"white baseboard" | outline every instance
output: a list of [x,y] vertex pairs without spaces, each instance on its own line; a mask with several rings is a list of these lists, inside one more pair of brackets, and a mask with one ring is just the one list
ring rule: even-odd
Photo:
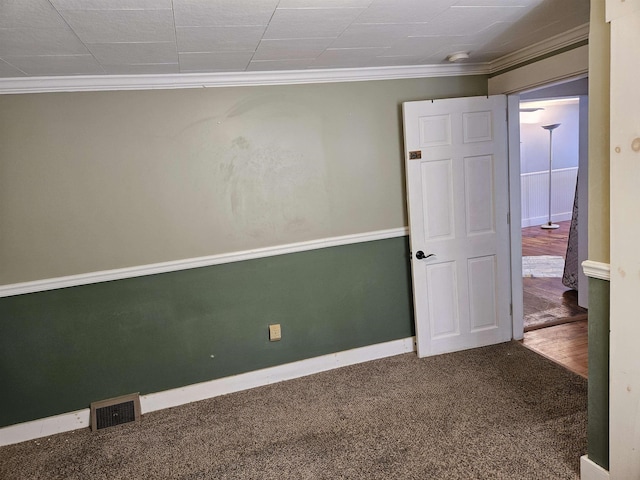
[[[537,226],[545,224],[548,222],[548,215],[536,217],[528,218],[522,218],[522,228],[533,226]],[[565,212],[556,214],[552,214],[552,222],[559,222],[564,221],[571,220],[572,216],[572,211]]]
[[609,480],[610,476],[608,471],[589,459],[587,455],[581,456],[580,469],[580,476],[581,480]]
[[[140,396],[142,414],[223,395],[326,371],[337,368],[415,351],[415,336],[402,339],[353,349],[241,374],[165,391]],[[0,428],[0,446],[18,443],[73,430],[89,427],[90,409],[82,410]]]

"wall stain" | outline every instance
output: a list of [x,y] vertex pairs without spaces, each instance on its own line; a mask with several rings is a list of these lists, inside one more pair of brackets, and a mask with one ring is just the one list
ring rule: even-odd
[[237,147],[241,149],[245,150],[249,149],[250,145],[250,144],[246,138],[242,136],[238,136],[232,140],[231,146],[233,147]]

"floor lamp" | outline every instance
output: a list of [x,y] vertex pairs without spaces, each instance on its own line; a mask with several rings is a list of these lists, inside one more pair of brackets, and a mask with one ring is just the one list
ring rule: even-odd
[[553,130],[560,126],[562,124],[557,124],[543,125],[542,128],[549,131],[549,168],[548,191],[548,220],[547,224],[540,225],[542,229],[555,229],[559,228],[559,224],[553,224],[552,221],[551,205],[552,199],[552,169],[553,147],[552,149],[553,141]]

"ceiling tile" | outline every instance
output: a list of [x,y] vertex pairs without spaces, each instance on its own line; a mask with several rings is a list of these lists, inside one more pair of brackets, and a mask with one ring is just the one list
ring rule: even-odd
[[180,73],[179,65],[177,62],[172,64],[146,64],[124,65],[103,65],[103,67],[108,74],[130,75],[139,74],[152,74],[156,75],[161,74],[176,74]]
[[541,3],[541,0],[458,0],[455,4],[455,6],[525,6],[523,7],[532,6]]
[[68,27],[58,29],[8,29],[0,28],[0,57],[11,55],[13,56],[36,55],[89,54],[89,52]]
[[374,58],[385,54],[388,49],[380,48],[355,48],[351,49],[329,49],[322,53],[312,64],[313,68],[344,67],[355,67],[353,68],[368,66],[368,63]]
[[26,75],[23,72],[9,64],[1,60],[0,61],[0,77],[18,77]]
[[369,66],[373,67],[390,66],[418,65],[423,64],[423,56],[418,56],[404,55],[402,56],[378,56],[373,58],[369,60]]
[[400,40],[408,37],[411,33],[415,33],[415,27],[409,24],[352,24],[337,38],[331,46],[337,48],[378,47],[387,47]]
[[243,1],[233,0],[220,0],[205,2],[201,0],[173,0],[175,20],[176,26],[222,26],[245,25],[268,25],[279,0],[247,0]]
[[173,18],[171,10],[66,10],[61,12],[64,18],[82,41],[86,43],[146,42],[175,41]]
[[111,10],[134,9],[171,9],[172,5],[171,0],[49,0],[57,10]]
[[266,71],[289,70],[301,70],[305,69],[313,62],[314,58],[310,58],[306,59],[275,60],[261,61],[251,61],[247,69],[251,71]]
[[[423,5],[426,3],[424,0],[373,0],[371,3],[371,7],[389,6],[395,6],[400,9],[408,9]],[[459,0],[428,0],[428,3],[435,5],[438,8],[447,8],[457,3]]]
[[87,47],[97,60],[104,65],[131,64],[178,63],[178,59],[176,47],[173,42],[166,42],[162,43],[124,43],[102,44],[88,44]]
[[25,76],[20,68],[2,60],[8,56],[26,66],[36,75],[94,73],[121,74],[156,74],[186,72],[265,70],[429,64],[441,64],[452,51],[470,51],[471,62],[489,61],[589,22],[590,0],[221,0],[0,0],[0,76]]
[[58,13],[47,0],[2,0],[0,3],[0,28],[42,28],[46,29],[55,28],[60,28],[65,26],[64,22]]
[[504,35],[491,39],[487,40],[485,47],[490,49],[499,48],[505,48],[511,51],[519,50],[539,41],[542,38],[548,38],[561,33],[564,31],[563,23],[558,21],[533,31],[529,31],[525,29],[519,30],[517,34]]
[[366,8],[371,4],[373,0],[281,0],[278,4],[278,8],[316,8],[357,7]]
[[305,59],[314,58],[318,56],[329,46],[333,39],[331,38],[318,38],[314,39],[297,39],[265,40],[261,41],[259,46],[252,60],[276,60],[299,59]]
[[396,55],[410,55],[426,57],[431,56],[452,44],[457,43],[461,43],[465,40],[463,36],[425,36],[423,37],[410,37],[399,42],[389,48],[385,55],[395,56]]
[[312,9],[282,9],[278,8],[275,13],[266,31],[264,39],[304,38],[338,37],[358,16],[364,10],[359,8],[334,8]]
[[203,52],[226,51],[255,51],[265,30],[265,26],[233,26],[229,27],[177,27],[176,32],[178,48],[179,52]]
[[524,13],[523,7],[460,7],[454,6],[434,18],[432,23],[428,26],[430,35],[472,35],[480,32],[494,23],[502,21],[508,21],[517,18],[518,14]]
[[29,75],[40,76],[67,75],[85,75],[104,74],[104,71],[96,61],[92,55],[65,55],[63,56],[35,56],[13,57],[6,57],[6,60]]
[[431,0],[427,2],[419,0],[399,1],[391,0],[389,1],[376,1],[367,9],[359,17],[355,23],[378,23],[382,24],[397,23],[404,23],[427,22],[432,21],[435,16],[441,13],[455,3],[455,0]]
[[244,71],[249,63],[253,54],[250,52],[213,52],[209,53],[180,53],[179,58],[180,68],[181,72],[229,71]]

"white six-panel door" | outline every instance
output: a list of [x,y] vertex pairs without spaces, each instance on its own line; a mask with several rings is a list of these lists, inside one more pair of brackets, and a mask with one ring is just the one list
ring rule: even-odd
[[415,318],[418,356],[427,356],[508,341],[512,336],[510,309],[510,271],[509,267],[508,196],[506,97],[492,96],[403,103],[406,167]]

